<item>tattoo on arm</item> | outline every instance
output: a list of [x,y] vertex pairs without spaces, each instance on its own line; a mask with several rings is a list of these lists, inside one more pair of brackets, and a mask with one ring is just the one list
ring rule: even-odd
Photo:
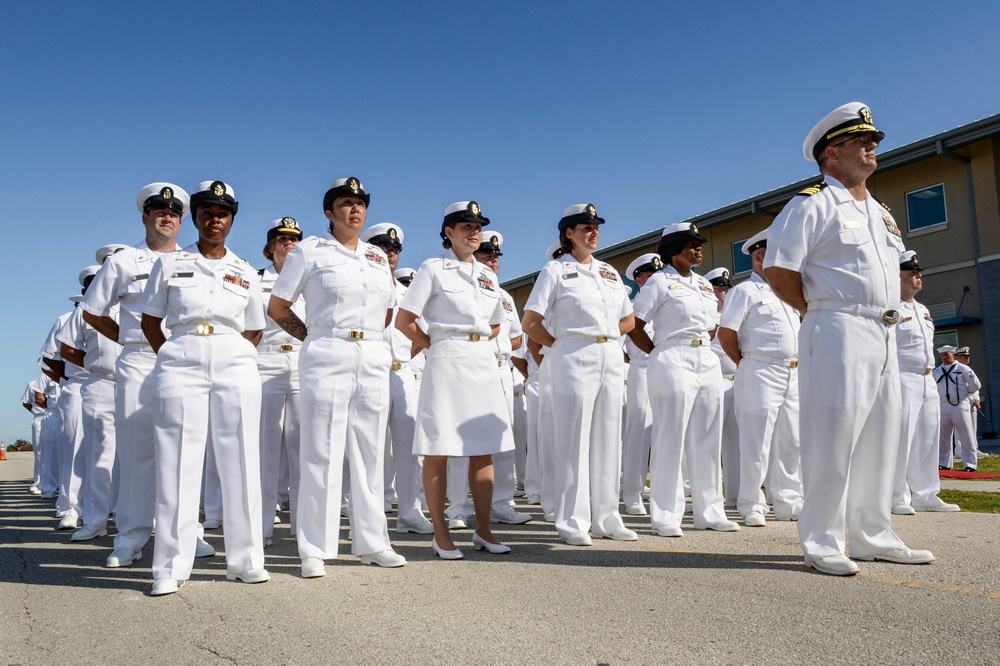
[[301,320],[294,312],[290,312],[288,316],[275,320],[282,329],[300,341],[304,341],[307,336],[307,329],[305,325]]

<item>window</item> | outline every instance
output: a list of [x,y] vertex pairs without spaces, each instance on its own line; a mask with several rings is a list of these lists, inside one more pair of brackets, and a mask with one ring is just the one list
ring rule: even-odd
[[947,218],[944,185],[939,184],[907,193],[906,200],[908,227],[910,233],[934,227],[947,225]]
[[949,345],[958,348],[959,344],[958,331],[953,329],[954,330],[935,331],[934,338],[934,358],[939,365],[941,361],[940,356],[936,351],[940,346]]
[[750,256],[743,253],[742,248],[748,238],[732,243],[733,275],[747,274],[752,271],[752,262]]

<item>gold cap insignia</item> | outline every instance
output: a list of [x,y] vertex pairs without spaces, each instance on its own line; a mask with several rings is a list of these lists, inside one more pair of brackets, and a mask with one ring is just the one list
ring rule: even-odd
[[917,264],[918,262],[918,258],[916,254],[914,254],[911,260],[912,260],[914,264]]
[[495,235],[491,237],[491,242],[494,248],[499,248],[499,238]]
[[658,256],[653,258],[652,263],[654,267],[658,269],[662,268],[662,263],[659,257]]
[[590,217],[593,218],[597,216],[596,209],[593,204],[587,203],[585,210],[586,214]]
[[700,236],[700,233],[697,227],[693,222],[690,227],[690,231],[695,234],[699,234]]
[[298,226],[297,222],[294,218],[290,217],[282,218],[281,224],[283,228],[289,229],[293,229],[298,230]]
[[468,205],[468,210],[472,215],[479,216],[481,212],[478,203],[474,201],[470,201]]
[[868,107],[860,107],[859,114],[862,119],[865,123],[870,125],[873,124],[873,121],[871,113]]
[[225,195],[226,191],[226,188],[223,182],[218,181],[214,181],[210,187],[210,190],[213,195],[217,197],[221,197]]
[[160,194],[163,199],[168,200],[173,198],[174,194],[172,188],[168,187],[161,188]]
[[346,185],[348,189],[352,190],[352,191],[356,192],[361,189],[360,187],[360,183],[355,177],[350,177],[347,181]]
[[389,238],[395,240],[397,237],[397,233],[395,228],[390,227],[388,234]]
[[723,278],[728,279],[730,275],[728,270],[723,270],[722,275]]

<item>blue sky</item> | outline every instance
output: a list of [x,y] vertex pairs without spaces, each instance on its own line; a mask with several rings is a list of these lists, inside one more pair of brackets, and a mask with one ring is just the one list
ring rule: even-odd
[[[241,205],[229,246],[259,267],[267,223],[286,214],[297,218],[308,234],[323,231],[322,196],[332,179],[355,175],[373,195],[368,222],[397,221],[407,233],[402,265],[416,266],[440,249],[437,236],[444,207],[456,200],[475,199],[506,239],[502,279],[538,269],[565,205],[592,201],[605,219],[604,246],[814,174],[813,165],[801,158],[801,140],[818,119],[843,102],[861,100],[870,105],[888,149],[1000,112],[995,44],[998,21],[993,3],[910,2],[825,5],[789,2],[287,3],[6,3],[0,51],[4,88],[0,101],[0,220],[14,234],[0,271],[6,325],[0,328],[0,438],[8,442],[29,435],[29,416],[18,404],[47,330],[78,290],[77,275],[105,242],[137,243],[143,236],[134,196],[145,183],[164,179],[192,191],[201,180],[223,179],[233,185]],[[186,245],[196,237],[187,217],[179,240]]]

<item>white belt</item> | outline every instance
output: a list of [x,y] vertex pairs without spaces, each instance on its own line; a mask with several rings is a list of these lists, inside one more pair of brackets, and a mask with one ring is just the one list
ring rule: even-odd
[[708,347],[711,341],[701,337],[693,337],[689,338],[679,338],[667,339],[660,342],[654,343],[654,347],[665,349],[682,346],[691,347]]
[[830,300],[821,300],[808,304],[807,310],[829,311],[849,314],[870,319],[882,323],[887,326],[893,326],[899,320],[899,313],[895,310],[882,308],[875,306],[856,304]]
[[382,341],[382,331],[372,331],[355,328],[332,328],[312,326],[307,328],[309,336],[331,337],[341,339],[346,339],[356,341]]
[[192,334],[200,336],[235,335],[243,332],[226,325],[209,322],[201,322],[199,323],[181,324],[171,328],[171,337],[188,334]]
[[921,375],[930,375],[933,369],[921,366],[900,366],[900,372],[904,372],[913,373]]
[[270,344],[257,347],[258,352],[267,353],[288,353],[300,350],[301,343],[294,344],[290,343],[283,344]]
[[441,341],[452,340],[456,340],[472,342],[489,342],[489,336],[477,333],[461,332],[454,332],[452,333],[447,333],[437,334],[431,338],[432,344]]
[[744,358],[748,358],[780,366],[794,369],[798,367],[798,360],[795,358],[789,358],[754,352],[742,354]]

